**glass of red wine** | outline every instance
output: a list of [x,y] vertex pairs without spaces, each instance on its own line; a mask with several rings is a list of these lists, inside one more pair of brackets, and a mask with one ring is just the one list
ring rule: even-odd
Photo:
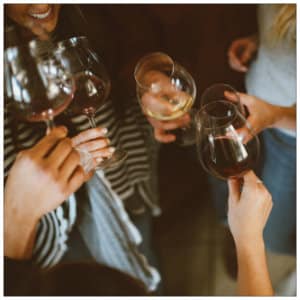
[[[142,108],[145,114],[150,117],[162,121],[176,120],[188,112],[193,120],[193,112],[192,107],[194,103],[196,95],[196,85],[192,76],[186,69],[179,64],[175,62],[167,54],[159,52],[154,52],[142,57],[137,64],[135,68],[134,75],[136,82],[136,87],[137,97]],[[176,135],[176,143],[182,146],[187,146],[195,143],[195,122],[191,121],[189,126],[169,131]]]
[[53,118],[66,109],[71,102],[75,91],[75,85],[71,75],[65,69],[55,55],[49,51],[41,53],[37,51],[41,41],[34,40],[27,44],[6,48],[4,55],[4,87],[6,103],[8,109],[13,111],[20,119],[31,122],[46,122],[47,127],[47,131],[51,130],[54,126]]
[[201,97],[201,101],[200,105],[203,106],[209,103],[222,100],[226,101],[230,101],[236,105],[238,110],[245,116],[246,112],[245,107],[241,104],[239,96],[235,88],[228,84],[222,83],[217,83],[208,87],[203,93]]
[[[76,89],[72,103],[67,109],[66,113],[72,116],[81,115],[85,115],[88,119],[92,128],[97,128],[95,117],[96,111],[102,107],[109,100],[109,96],[111,85],[109,77],[104,65],[100,59],[90,46],[87,38],[83,36],[81,37],[73,37],[63,41],[59,42],[56,52],[65,68],[71,73],[75,81]],[[97,168],[116,167],[127,158],[127,152],[119,148],[110,156],[99,163],[94,167]]]
[[238,133],[243,128],[247,128],[251,134],[251,129],[245,118],[233,103],[223,100],[208,103],[203,106],[197,114],[197,147],[199,159],[203,167],[207,172],[220,179],[237,178],[242,177],[244,173],[253,168],[258,160],[260,148],[258,138],[254,134],[250,140],[244,141],[243,136]]

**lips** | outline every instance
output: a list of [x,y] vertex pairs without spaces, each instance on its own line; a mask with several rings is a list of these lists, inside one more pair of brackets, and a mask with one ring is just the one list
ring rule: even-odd
[[47,11],[43,13],[29,13],[30,16],[34,18],[39,20],[43,20],[50,16],[51,12],[52,12],[52,8],[50,6],[48,10],[49,11]]

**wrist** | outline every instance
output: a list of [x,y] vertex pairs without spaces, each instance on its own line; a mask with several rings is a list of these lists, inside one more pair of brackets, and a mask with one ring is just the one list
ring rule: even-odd
[[32,252],[32,248],[35,235],[36,228],[39,221],[39,218],[32,214],[21,213],[18,209],[14,209],[10,207],[6,204],[4,207],[4,255],[10,258],[17,259],[27,259],[31,257]]
[[252,237],[235,239],[235,243],[236,247],[238,253],[250,253],[254,252],[254,253],[260,250],[263,250],[264,252],[265,247],[263,238],[262,234],[254,238]]
[[277,127],[278,127],[282,120],[283,116],[285,112],[284,109],[286,108],[279,106],[273,106],[273,118],[272,123],[270,127],[276,128]]

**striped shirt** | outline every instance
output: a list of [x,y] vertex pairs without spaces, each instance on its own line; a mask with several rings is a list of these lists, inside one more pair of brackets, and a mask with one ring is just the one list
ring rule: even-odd
[[[107,136],[111,140],[111,144],[116,148],[121,147],[128,153],[128,158],[119,166],[112,169],[105,170],[105,176],[108,180],[113,191],[124,201],[131,196],[137,191],[145,202],[152,210],[153,214],[159,212],[157,201],[156,177],[154,177],[157,158],[157,145],[152,137],[151,128],[141,111],[137,101],[132,101],[131,105],[127,107],[123,113],[122,118],[118,118],[115,112],[111,101],[107,101],[96,113],[95,119],[98,127],[105,127],[109,129]],[[67,242],[69,234],[76,220],[76,194],[70,196],[68,200],[55,210],[44,216],[40,221],[37,230],[37,234],[35,242],[33,258],[34,262],[43,267],[49,267],[54,265],[59,262],[67,249]],[[45,133],[45,129],[43,124],[21,122],[14,119],[11,113],[5,110],[4,137],[4,176],[6,178],[18,152],[33,146],[42,138]],[[85,116],[77,116],[70,119],[73,127],[76,134],[90,127],[88,120]]]

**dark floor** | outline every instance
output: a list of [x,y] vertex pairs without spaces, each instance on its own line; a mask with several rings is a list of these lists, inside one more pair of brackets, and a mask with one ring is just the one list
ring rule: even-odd
[[[160,159],[160,183],[161,203],[163,211],[162,215],[155,221],[154,234],[162,271],[164,291],[165,296],[224,296],[235,295],[236,282],[227,275],[223,261],[222,253],[225,229],[217,220],[211,199],[210,199],[206,173],[202,170],[196,159],[194,149],[180,148],[172,145],[162,147]],[[269,269],[274,287],[290,272],[295,268],[296,259],[293,257],[268,254]]]

